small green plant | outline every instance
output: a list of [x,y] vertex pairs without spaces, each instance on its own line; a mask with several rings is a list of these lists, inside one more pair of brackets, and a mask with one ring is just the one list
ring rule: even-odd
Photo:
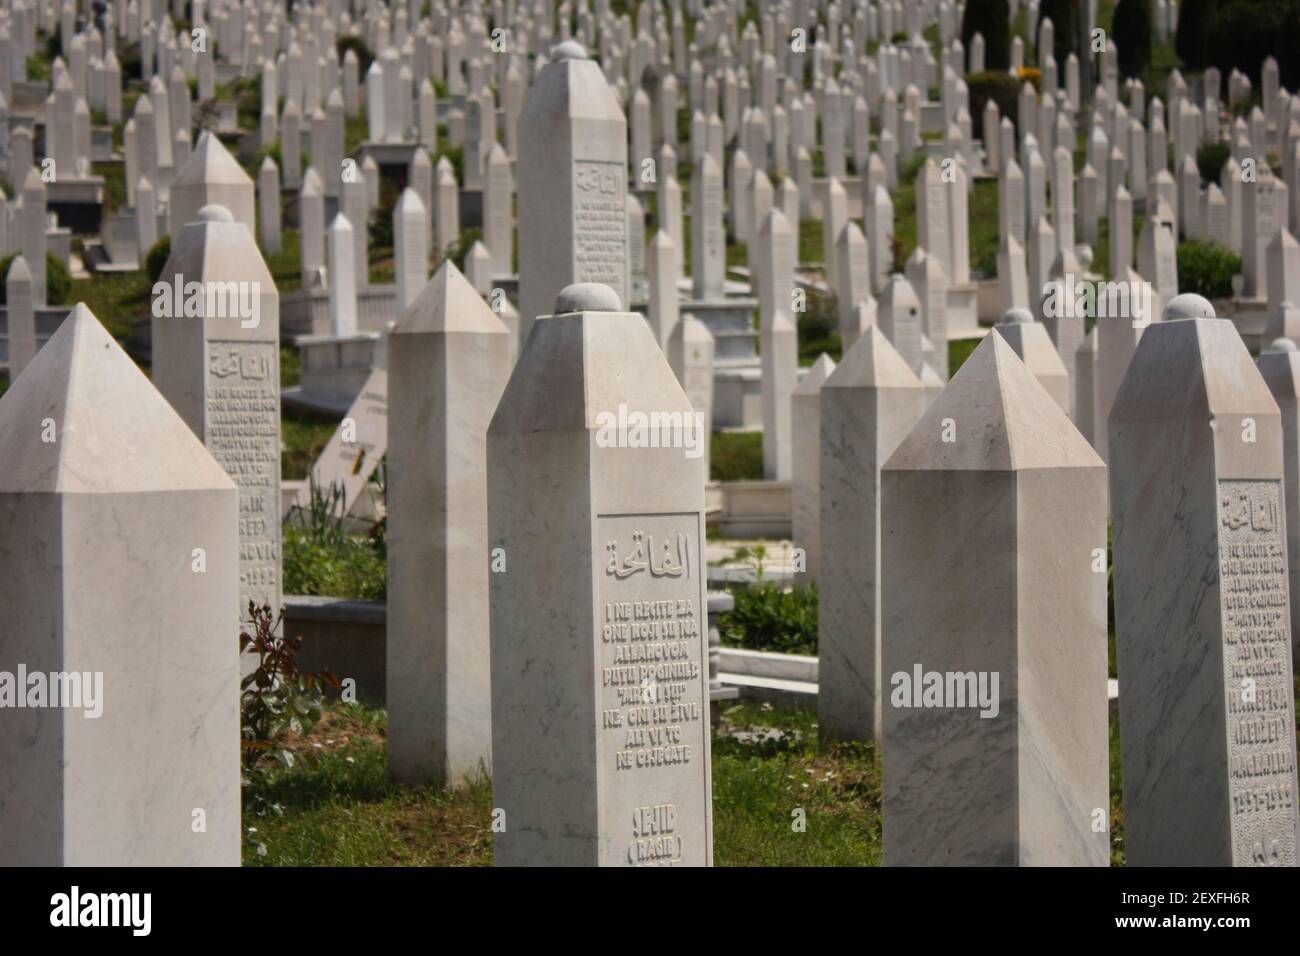
[[766,560],[768,556],[766,546],[760,544],[751,549],[747,546],[742,546],[734,550],[732,562],[739,563],[751,562],[757,580],[762,580]]
[[309,505],[286,523],[283,534],[283,560],[285,589],[287,593],[367,600],[382,600],[386,597],[387,581],[386,527],[381,521],[366,537],[349,534],[339,516],[345,513],[342,488],[336,484],[322,490],[311,480]]
[[1179,244],[1177,248],[1177,266],[1179,290],[1183,292],[1191,292],[1210,298],[1222,298],[1232,295],[1231,277],[1242,270],[1242,258],[1225,247],[1210,242],[1188,241]]
[[1197,148],[1196,161],[1200,175],[1203,184],[1218,183],[1223,169],[1231,154],[1231,147],[1226,141],[1206,142]]
[[[307,734],[321,717],[323,687],[327,684],[337,689],[341,685],[330,672],[315,674],[302,672],[296,663],[303,639],[288,637],[283,626],[283,608],[277,613],[268,605],[258,606],[250,600],[248,623],[240,630],[240,654],[251,653],[258,655],[258,667],[241,680],[241,786],[247,791],[261,791],[259,786],[276,767],[292,769],[298,759],[290,748],[284,745],[289,734]],[[256,802],[248,808],[257,815],[280,812],[278,805]]]
[[723,645],[748,649],[810,655],[817,654],[818,614],[818,594],[815,586],[802,587],[786,590],[776,583],[761,583],[733,590],[734,609],[720,616],[719,625]]

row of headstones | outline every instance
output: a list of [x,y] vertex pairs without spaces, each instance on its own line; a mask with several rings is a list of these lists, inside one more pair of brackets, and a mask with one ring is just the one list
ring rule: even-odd
[[[708,700],[704,682],[703,466],[661,431],[648,443],[612,426],[615,410],[652,411],[685,423],[695,413],[644,322],[603,285],[566,288],[510,372],[509,333],[450,262],[441,268],[397,326],[391,360],[389,690],[391,768],[400,780],[450,784],[483,769],[493,773],[499,864],[704,864],[711,860]],[[832,736],[882,742],[886,863],[1105,864],[1107,859],[1106,468],[999,332],[989,335],[929,409],[919,381],[877,327],[869,325],[822,386],[820,419],[823,508],[821,723]],[[242,335],[235,320],[154,320],[155,389],[81,305],[0,402],[0,443],[8,469],[0,502],[10,527],[37,536],[51,519],[65,525],[61,546],[7,551],[0,587],[20,613],[4,643],[28,669],[103,674],[103,716],[51,729],[29,688],[0,749],[16,773],[0,842],[6,862],[236,863],[238,854],[237,657],[227,630],[233,602],[274,573],[279,510],[260,480],[277,465],[275,324]],[[1109,421],[1127,852],[1130,863],[1294,864],[1297,819],[1288,567],[1283,458],[1300,452],[1231,323],[1213,319],[1204,300],[1180,300],[1141,336]],[[183,233],[167,271],[211,283],[259,258],[246,229],[211,206]],[[1260,361],[1295,396],[1300,366],[1293,348]],[[183,381],[186,352],[202,358],[204,387]],[[145,635],[166,633],[163,659]],[[235,532],[260,523],[262,541]]]

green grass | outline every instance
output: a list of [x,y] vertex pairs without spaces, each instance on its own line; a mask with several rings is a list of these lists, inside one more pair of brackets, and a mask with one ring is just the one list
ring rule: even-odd
[[[481,777],[454,791],[399,786],[388,781],[384,740],[386,713],[355,706],[334,707],[306,739],[296,742],[295,752],[318,755],[315,761],[302,760],[245,794],[244,865],[315,866],[403,865],[409,866],[488,865],[492,860],[492,804],[490,783]],[[831,745],[820,740],[815,715],[746,704],[729,707],[713,740],[714,863],[721,866],[826,866],[877,865],[880,861],[880,765],[872,747],[859,744]],[[247,812],[251,806],[275,806],[262,817]],[[735,739],[736,732],[762,732],[754,739]]]
[[[480,866],[492,864],[492,799],[490,782],[480,775],[454,791],[392,784],[386,771],[386,712],[354,705],[333,705],[308,737],[289,744],[300,757],[294,767],[257,782],[245,792],[243,864],[269,866]],[[715,866],[873,866],[881,864],[881,764],[873,746],[861,743],[831,743],[821,737],[815,713],[740,702],[726,708],[712,738],[712,786]],[[1111,864],[1124,865],[1124,827],[1118,723],[1112,719],[1109,726]]]
[[263,249],[263,256],[275,282],[277,289],[281,294],[301,288],[301,269],[300,232],[295,229],[283,229],[281,236],[281,252],[268,255]]
[[799,245],[798,258],[800,263],[824,263],[824,227],[822,219],[801,218],[799,226]]
[[134,323],[151,321],[151,293],[152,285],[143,271],[121,273],[97,273],[89,278],[73,280],[69,299],[73,302],[83,302],[118,341],[126,340]]
[[982,340],[982,338],[970,338],[966,339],[950,339],[948,343],[949,369],[949,379],[954,375]]
[[762,444],[761,431],[747,432],[716,432],[711,436],[710,451],[710,479],[716,481],[762,480],[763,475]]
[[102,213],[108,215],[128,205],[125,178],[125,163],[115,163],[100,162],[92,164],[92,174],[104,177],[104,195]]
[[[338,425],[338,420],[332,417],[311,415],[305,412],[283,410],[281,423],[282,451],[282,479],[301,479],[306,478],[311,466],[323,450]],[[296,367],[296,350],[282,347],[282,370],[287,363],[291,368]],[[294,352],[294,358],[285,363],[285,352]]]
[[385,549],[368,537],[347,535],[319,535],[294,523],[284,526],[283,551],[284,586],[286,593],[352,599],[381,601],[387,598],[387,569]]
[[313,752],[318,742],[323,750],[315,767],[304,761],[253,791],[262,803],[280,808],[258,818],[247,811],[252,801],[245,800],[244,863],[248,865],[316,866],[407,865],[414,866],[483,865],[491,862],[491,789],[484,780],[465,790],[451,792],[393,786],[389,782],[383,736],[386,725],[386,713],[355,706],[336,706],[302,744],[299,753]]

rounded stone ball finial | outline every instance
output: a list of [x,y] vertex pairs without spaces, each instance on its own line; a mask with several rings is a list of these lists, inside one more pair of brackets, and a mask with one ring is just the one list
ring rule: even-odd
[[588,54],[584,47],[575,40],[569,39],[553,47],[551,51],[552,61],[571,60],[588,60]]
[[198,210],[197,216],[200,221],[229,223],[234,221],[231,211],[223,205],[215,204],[210,204],[202,207]]
[[1030,324],[1034,322],[1032,314],[1025,308],[1016,307],[1007,310],[1002,317],[1000,324],[1008,325],[1021,324]]
[[1208,300],[1202,296],[1192,293],[1184,293],[1174,297],[1165,307],[1162,317],[1163,321],[1171,321],[1198,318],[1216,318],[1214,308]]
[[622,307],[616,292],[608,286],[600,283],[575,283],[564,288],[557,298],[554,309],[556,315],[578,312],[622,312]]
[[1297,344],[1290,339],[1286,338],[1278,338],[1272,342],[1266,351],[1274,353],[1281,352],[1293,352],[1297,351]]

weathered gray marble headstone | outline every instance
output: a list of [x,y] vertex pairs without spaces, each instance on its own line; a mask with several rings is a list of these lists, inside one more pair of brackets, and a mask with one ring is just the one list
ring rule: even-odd
[[836,366],[835,361],[823,352],[793,390],[791,400],[791,489],[792,533],[795,546],[803,549],[805,558],[804,570],[796,583],[817,583],[820,569],[820,447],[820,400],[821,388]]
[[[1093,825],[1109,808],[1106,684],[1106,476],[1098,457],[1000,334],[988,334],[884,466],[881,491],[884,630],[882,640],[884,860],[889,865],[1107,865],[1108,830]],[[1094,567],[1098,550],[1104,557],[1100,573]]]
[[510,160],[501,144],[494,142],[489,150],[483,195],[485,240],[492,257],[493,278],[505,278],[513,275],[513,241],[514,237],[513,186]]
[[688,398],[704,424],[703,436],[705,469],[707,476],[711,434],[715,339],[706,325],[690,313],[681,317],[670,334],[665,352],[671,366]]
[[[534,326],[488,431],[489,546],[500,551],[506,570],[491,575],[493,802],[504,815],[502,830],[494,834],[497,865],[709,865],[712,854],[706,600],[703,555],[705,477],[701,460],[683,447],[646,446],[630,415],[654,412],[693,421],[693,410],[641,316],[621,311],[617,293],[595,284],[569,287],[561,293],[552,315]],[[539,513],[552,516],[545,529],[536,522]],[[630,417],[626,429],[617,427],[621,412]]]
[[177,171],[170,187],[170,233],[175,238],[187,224],[195,220],[200,209],[211,204],[221,205],[230,211],[235,221],[246,225],[251,235],[256,235],[254,183],[214,133],[206,130],[199,138],[194,150],[184,166]]
[[[1300,598],[1300,416],[1300,355],[1295,342],[1289,339],[1280,339],[1273,342],[1258,358],[1257,365],[1279,408],[1281,419],[1283,446],[1284,496],[1286,508],[1287,561],[1292,605]],[[1300,615],[1292,615],[1292,661],[1300,654]]]
[[37,347],[32,274],[23,255],[17,255],[11,262],[6,279],[6,307],[8,379],[11,384],[36,355]]
[[880,680],[881,596],[880,532],[880,468],[926,409],[927,394],[920,380],[877,327],[869,325],[821,389],[819,495],[821,565],[819,575],[819,635],[818,708],[820,729],[835,739],[879,741],[882,687]]
[[253,233],[221,206],[206,206],[176,237],[156,290],[151,332],[153,382],[239,487],[239,606],[230,613],[246,614],[249,600],[278,612],[281,603],[279,293],[255,242]]
[[1035,321],[1028,309],[1010,309],[995,328],[1038,381],[1068,414],[1070,408],[1070,377],[1044,325]]
[[453,168],[449,162],[445,163],[440,159],[435,171],[435,245],[438,252],[443,254],[456,241],[460,233],[459,210],[459,188]]
[[923,361],[921,346],[923,330],[920,301],[913,287],[902,274],[893,274],[880,295],[877,311],[879,326],[903,359],[914,372],[918,371]]
[[580,45],[570,39],[554,49],[554,59],[537,74],[519,119],[519,156],[517,174],[521,341],[526,341],[534,319],[548,313],[560,290],[574,282],[599,282],[610,286],[625,307],[629,301],[629,286],[625,199],[628,175],[626,119],[598,64],[588,58]]
[[790,481],[792,456],[791,437],[790,399],[798,380],[798,347],[796,326],[786,309],[778,307],[770,319],[760,325],[761,379],[763,422],[763,455],[765,480]]
[[1186,294],[1169,303],[1163,321],[1146,328],[1110,414],[1109,430],[1116,638],[1124,792],[1126,857],[1130,865],[1296,865],[1297,793],[1282,432],[1278,407],[1231,322],[1215,319],[1208,301]]
[[679,320],[677,283],[678,277],[679,254],[674,242],[667,232],[660,228],[649,244],[647,278],[649,288],[648,317],[657,341],[666,352],[668,343]]
[[[395,778],[407,783],[460,784],[467,774],[491,770],[491,709],[488,631],[490,559],[488,546],[486,457],[487,427],[511,371],[510,334],[451,262],[444,262],[390,333],[389,367],[390,387],[388,462],[389,550],[388,653],[389,768]],[[518,573],[509,549],[504,559],[504,573]]]
[[21,198],[21,208],[18,215],[18,249],[31,270],[34,303],[38,306],[46,305],[47,206],[45,185],[38,170],[31,166],[27,171]]
[[272,156],[267,156],[259,170],[258,180],[259,236],[263,248],[269,253],[275,254],[281,252],[280,174]]
[[[7,780],[0,804],[0,860],[11,866],[238,866],[240,859],[239,675],[236,636],[238,495],[232,481],[87,308],[78,304],[0,403],[0,529],[0,597],[11,614],[0,640],[0,657],[32,672],[18,689],[28,706],[6,711],[0,753]],[[32,707],[36,671],[68,678],[46,688],[53,696]]]
[[334,217],[327,234],[328,260],[329,302],[331,333],[337,340],[355,335],[358,330],[358,314],[354,228],[345,214],[341,211]]
[[430,232],[426,210],[418,194],[409,187],[403,191],[393,212],[393,226],[397,306],[399,313],[404,313],[427,283],[429,255],[428,244]]
[[1098,333],[1095,324],[1076,352],[1076,375],[1073,383],[1074,409],[1073,419],[1080,432],[1095,448],[1098,441],[1095,422],[1096,408],[1096,369],[1098,357]]

